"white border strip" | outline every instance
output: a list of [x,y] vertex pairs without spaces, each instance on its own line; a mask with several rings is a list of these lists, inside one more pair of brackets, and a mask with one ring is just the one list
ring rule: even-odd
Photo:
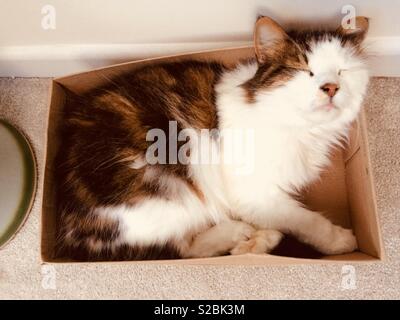
[[[183,53],[204,50],[246,46],[252,43],[245,41],[238,41],[234,42],[204,42],[182,43],[136,44],[65,44],[34,46],[10,46],[0,47],[0,77],[51,77],[84,71],[117,63],[125,62],[138,59]],[[400,37],[378,37],[367,39],[367,46],[373,56],[371,62],[372,76],[400,76]]]

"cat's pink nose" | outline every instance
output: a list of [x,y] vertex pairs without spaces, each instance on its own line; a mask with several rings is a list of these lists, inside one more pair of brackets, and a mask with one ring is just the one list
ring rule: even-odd
[[329,97],[333,97],[337,92],[339,90],[339,86],[337,84],[333,83],[326,83],[320,87],[321,90],[326,93]]

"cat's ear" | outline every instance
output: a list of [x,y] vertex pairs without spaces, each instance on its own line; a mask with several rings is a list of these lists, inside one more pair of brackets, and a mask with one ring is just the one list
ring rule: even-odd
[[279,52],[282,42],[289,38],[288,36],[281,26],[272,19],[268,17],[259,17],[256,23],[254,33],[254,43],[256,56],[259,63],[264,63],[275,54]]
[[368,31],[369,27],[369,19],[365,17],[359,16],[354,18],[354,21],[349,21],[348,29],[342,25],[337,29],[338,33],[348,38],[354,42],[356,44],[360,44],[364,39]]

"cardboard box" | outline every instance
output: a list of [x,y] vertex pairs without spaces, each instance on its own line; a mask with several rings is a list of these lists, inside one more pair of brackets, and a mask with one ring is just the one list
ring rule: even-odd
[[[349,143],[346,150],[336,150],[332,155],[332,165],[323,172],[321,180],[307,189],[304,193],[304,201],[309,208],[324,212],[334,223],[353,228],[359,244],[360,251],[349,254],[324,257],[320,259],[305,259],[279,256],[250,254],[239,256],[227,256],[203,259],[162,260],[152,261],[126,261],[123,263],[192,264],[238,265],[264,265],[345,262],[351,263],[367,261],[380,261],[383,257],[383,249],[377,213],[375,195],[368,149],[365,118],[362,112],[359,119],[353,126]],[[250,47],[235,48],[210,51],[131,62],[55,79],[52,83],[48,121],[46,157],[42,214],[41,254],[43,262],[74,262],[67,259],[55,258],[55,242],[56,218],[53,173],[54,158],[59,145],[58,136],[58,128],[62,120],[62,111],[65,99],[65,88],[77,93],[82,93],[107,81],[114,76],[123,73],[132,71],[147,64],[183,59],[220,60],[227,64],[235,63],[239,59],[248,58],[254,56],[254,50]]]

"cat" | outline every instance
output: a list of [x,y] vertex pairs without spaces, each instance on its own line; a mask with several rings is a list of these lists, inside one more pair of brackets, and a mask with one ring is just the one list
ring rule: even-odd
[[[357,17],[353,29],[339,28],[333,31],[286,31],[269,17],[260,17],[256,22],[254,36],[255,58],[239,62],[232,68],[219,63],[190,60],[149,65],[111,80],[108,84],[80,95],[71,92],[67,95],[60,147],[57,158],[58,255],[82,261],[188,258],[210,257],[227,254],[268,253],[278,245],[286,233],[326,255],[348,253],[357,249],[357,241],[351,230],[334,224],[317,212],[310,211],[294,198],[300,190],[318,178],[322,169],[329,165],[329,151],[346,139],[350,125],[356,118],[366,91],[369,78],[362,44],[369,26],[368,18]],[[151,130],[160,129],[168,134],[174,120],[177,133],[190,128],[192,136],[177,143],[180,148],[186,141],[190,146],[189,159],[206,151],[193,136],[193,132],[249,129],[254,135],[254,154],[251,171],[239,175],[234,164],[222,162],[214,164],[171,161],[177,154],[166,154],[167,163],[149,163],[148,152],[154,141],[149,141],[148,134]],[[226,145],[218,140],[216,135],[209,135],[208,142],[212,149],[222,154]],[[166,142],[168,147],[174,142],[168,138]]]

